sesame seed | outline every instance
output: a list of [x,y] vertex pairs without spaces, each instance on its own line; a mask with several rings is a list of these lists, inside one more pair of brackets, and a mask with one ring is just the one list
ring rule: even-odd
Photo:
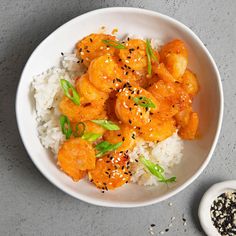
[[65,53],[61,52],[61,55],[64,56],[64,54]]

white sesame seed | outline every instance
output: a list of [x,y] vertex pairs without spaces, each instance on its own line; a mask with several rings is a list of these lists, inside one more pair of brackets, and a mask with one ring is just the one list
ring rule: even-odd
[[85,55],[84,54],[83,50],[82,52],[80,52],[81,55]]

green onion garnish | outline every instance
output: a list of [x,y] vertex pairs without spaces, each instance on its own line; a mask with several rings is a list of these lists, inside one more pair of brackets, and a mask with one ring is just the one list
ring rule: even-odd
[[151,46],[151,42],[150,39],[147,39],[146,42],[146,51],[148,63],[148,74],[151,75],[152,75],[152,67],[151,60],[157,61],[157,57],[155,55]]
[[142,107],[152,108],[156,108],[156,106],[152,101],[152,100],[144,96],[140,96],[138,97],[133,97],[132,100],[137,104]]
[[60,115],[60,123],[62,131],[62,132],[66,137],[66,139],[69,139],[72,133],[72,129],[70,123],[70,122],[67,116],[62,115],[61,117]]
[[81,138],[87,141],[92,142],[96,141],[96,140],[102,136],[102,134],[93,133],[87,132],[89,133],[84,133]]
[[117,41],[111,40],[102,40],[102,42],[108,46],[115,47],[113,48],[120,49],[126,49],[126,47],[122,44]]
[[76,105],[80,105],[80,97],[76,90],[69,81],[65,80],[66,79],[62,79],[60,80],[61,86],[63,89],[66,96],[73,101]]
[[159,165],[154,163],[149,160],[147,160],[143,155],[139,158],[141,162],[146,168],[147,168],[152,175],[156,176],[159,182],[167,183],[171,183],[176,181],[176,177],[172,177],[168,179],[165,178],[164,173],[164,169]]
[[120,130],[119,126],[112,122],[113,121],[105,120],[91,120],[92,122],[99,125],[108,130]]
[[82,122],[80,122],[76,124],[74,133],[72,134],[76,137],[81,137],[85,134],[84,133],[86,127],[84,123]]
[[104,141],[100,143],[95,146],[95,147],[98,152],[96,155],[96,157],[100,157],[107,153],[108,152],[114,151],[115,150],[120,147],[123,143],[124,142],[115,143],[117,144],[112,144],[106,141]]

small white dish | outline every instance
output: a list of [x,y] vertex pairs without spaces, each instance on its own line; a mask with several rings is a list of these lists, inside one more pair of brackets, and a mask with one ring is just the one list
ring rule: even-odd
[[[165,200],[179,192],[193,182],[202,172],[209,162],[217,143],[221,127],[223,114],[223,93],[220,76],[216,65],[212,57],[200,39],[187,27],[181,23],[167,16],[151,11],[133,8],[106,8],[93,11],[77,17],[73,19],[57,29],[50,35],[37,47],[28,60],[22,73],[18,88],[16,99],[16,114],[19,131],[25,147],[29,155],[34,163],[46,178],[63,191],[74,197],[87,202],[98,205],[114,207],[133,207],[149,205]],[[180,165],[173,169],[173,173],[177,178],[177,182],[168,186],[164,185],[150,188],[133,184],[126,185],[114,191],[109,191],[104,194],[93,185],[85,180],[74,182],[57,167],[56,162],[51,153],[42,146],[38,137],[32,94],[30,94],[30,88],[33,76],[41,73],[54,66],[58,66],[60,62],[60,56],[61,52],[71,52],[77,41],[87,35],[98,31],[101,26],[106,26],[107,32],[111,32],[114,28],[118,28],[118,33],[120,37],[130,34],[140,35],[142,37],[154,38],[158,39],[164,43],[176,38],[180,38],[186,43],[189,53],[189,68],[197,74],[201,88],[199,93],[194,102],[194,110],[198,112],[200,117],[200,138],[190,142],[185,142],[184,147],[183,159]]]
[[226,192],[231,191],[236,191],[236,180],[229,180],[231,181],[226,181],[215,184],[207,190],[207,191],[203,196],[200,203],[198,211],[198,214],[201,225],[203,229],[208,236],[220,236],[220,235],[217,230],[214,226],[212,220],[211,221],[210,209],[213,202],[218,196]]

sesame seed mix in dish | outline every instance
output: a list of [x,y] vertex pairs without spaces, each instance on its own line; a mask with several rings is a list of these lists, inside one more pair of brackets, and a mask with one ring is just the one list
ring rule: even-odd
[[32,88],[36,104],[36,118],[38,126],[38,134],[43,146],[51,150],[56,158],[58,167],[75,182],[88,177],[89,181],[102,191],[114,189],[128,183],[155,186],[161,184],[169,184],[179,180],[172,172],[172,168],[181,162],[183,147],[183,140],[192,140],[196,138],[199,123],[198,114],[192,110],[192,102],[199,89],[197,78],[195,74],[187,68],[188,60],[188,53],[184,42],[179,39],[175,39],[162,45],[158,44],[158,40],[154,39],[135,37],[128,37],[122,40],[111,34],[101,33],[97,34],[93,33],[79,40],[73,54],[62,52],[60,67],[55,67],[34,77]]

